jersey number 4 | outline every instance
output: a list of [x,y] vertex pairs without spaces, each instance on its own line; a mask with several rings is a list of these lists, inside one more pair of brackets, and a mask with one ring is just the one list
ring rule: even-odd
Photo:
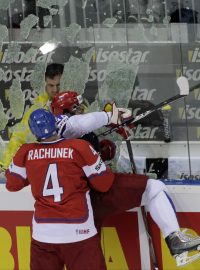
[[63,194],[63,187],[60,187],[59,184],[57,169],[57,164],[54,163],[49,165],[45,181],[43,189],[43,196],[54,196],[54,202],[60,202],[61,200],[61,194]]

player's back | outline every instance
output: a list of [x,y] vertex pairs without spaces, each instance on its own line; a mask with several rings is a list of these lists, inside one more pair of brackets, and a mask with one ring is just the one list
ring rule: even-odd
[[53,243],[65,243],[79,241],[91,237],[97,233],[94,224],[93,212],[90,199],[88,183],[94,188],[105,193],[110,188],[114,180],[114,175],[105,165],[98,154],[89,143],[83,140],[75,139],[71,140],[59,139],[57,141],[49,142],[27,144],[22,146],[18,151],[14,158],[12,163],[6,173],[7,180],[6,185],[7,189],[11,191],[16,191],[21,189],[31,183],[32,193],[36,200],[33,221],[33,238],[39,241]]
[[85,164],[81,157],[81,148],[85,148],[85,142],[81,140],[68,140],[62,139],[57,141],[49,143],[40,143],[28,144],[24,146],[26,154],[25,155],[25,166],[28,179],[31,185],[32,193],[36,200],[35,209],[35,220],[38,222],[69,222],[77,220],[82,221],[87,218],[88,212],[86,198],[86,193],[88,189],[87,181],[84,172],[82,168]]

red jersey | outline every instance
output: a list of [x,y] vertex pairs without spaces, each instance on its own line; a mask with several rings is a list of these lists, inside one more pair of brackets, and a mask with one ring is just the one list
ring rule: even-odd
[[6,186],[9,191],[17,191],[30,184],[31,185],[32,193],[35,199],[35,210],[33,222],[35,229],[35,239],[40,241],[49,242],[62,242],[63,236],[59,235],[55,236],[55,232],[53,233],[55,237],[51,236],[52,230],[46,236],[42,237],[42,232],[44,228],[42,225],[46,224],[60,226],[62,232],[65,226],[67,236],[64,242],[73,242],[85,239],[95,234],[92,209],[90,201],[88,183],[95,189],[102,192],[107,191],[111,186],[114,179],[114,175],[105,165],[102,161],[99,155],[88,142],[77,139],[70,140],[60,139],[53,142],[49,142],[25,144],[19,149],[15,156],[6,173],[7,181]]

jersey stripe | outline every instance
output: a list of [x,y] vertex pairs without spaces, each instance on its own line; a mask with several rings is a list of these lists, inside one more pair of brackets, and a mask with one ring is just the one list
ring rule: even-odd
[[12,161],[9,167],[10,174],[11,173],[12,173],[16,174],[20,176],[24,179],[28,178],[27,177],[27,175],[25,167],[20,167],[16,165],[15,165]]
[[106,167],[101,158],[99,156],[97,160],[94,164],[93,164],[89,166],[90,165],[87,165],[83,167],[82,168],[85,174],[89,179],[92,174],[93,176],[97,174],[98,176],[98,174],[102,174],[102,172],[106,171]]

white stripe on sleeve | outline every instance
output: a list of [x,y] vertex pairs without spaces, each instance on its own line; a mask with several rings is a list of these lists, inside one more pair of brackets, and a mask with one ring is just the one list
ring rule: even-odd
[[104,163],[100,157],[98,157],[97,161],[92,165],[89,166],[87,165],[82,168],[85,173],[85,174],[88,178],[92,175],[96,174],[100,174],[104,171],[106,171],[106,167]]
[[78,138],[86,134],[104,126],[108,124],[108,116],[110,115],[105,112],[91,112],[93,113],[88,113],[84,114],[71,116],[66,122],[65,125],[65,129],[62,135],[65,138],[70,139],[74,138]]
[[12,162],[11,163],[9,167],[10,174],[11,173],[17,174],[19,175],[24,179],[28,178],[27,177],[26,168],[24,167],[20,167],[16,165]]

